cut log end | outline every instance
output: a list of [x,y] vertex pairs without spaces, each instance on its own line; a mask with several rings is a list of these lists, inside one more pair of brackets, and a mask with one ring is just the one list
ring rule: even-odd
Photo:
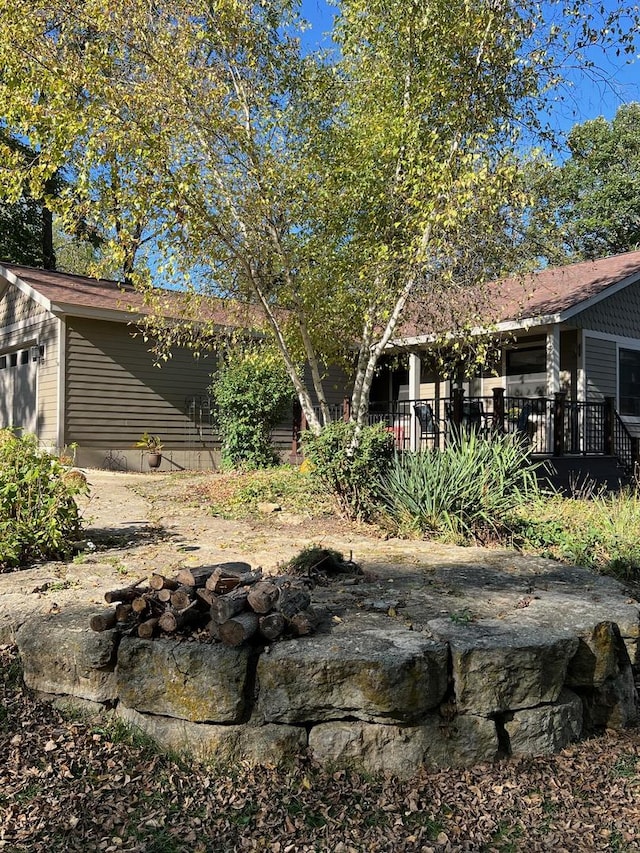
[[257,632],[259,624],[258,616],[254,613],[246,611],[233,617],[227,621],[219,625],[218,630],[220,640],[227,646],[238,646],[249,639]]
[[108,630],[112,628],[116,625],[116,614],[115,609],[112,609],[100,614],[93,615],[90,619],[90,627],[92,631],[100,632]]

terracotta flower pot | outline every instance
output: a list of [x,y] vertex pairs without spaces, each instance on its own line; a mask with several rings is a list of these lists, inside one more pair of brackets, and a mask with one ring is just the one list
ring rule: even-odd
[[148,464],[150,468],[159,468],[161,464],[162,458],[162,453],[148,453],[147,458]]

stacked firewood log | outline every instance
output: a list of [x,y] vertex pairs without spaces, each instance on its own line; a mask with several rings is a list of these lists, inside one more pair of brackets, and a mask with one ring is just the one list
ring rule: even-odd
[[261,569],[253,570],[248,563],[236,562],[191,569],[183,569],[173,578],[153,573],[145,586],[144,579],[125,588],[108,591],[105,595],[106,602],[116,607],[90,618],[90,626],[95,632],[117,627],[146,639],[161,635],[208,631],[210,636],[228,646],[238,646],[249,640],[270,641],[283,635],[302,636],[312,633],[318,625],[318,618],[312,608],[308,581],[288,575],[264,576]]

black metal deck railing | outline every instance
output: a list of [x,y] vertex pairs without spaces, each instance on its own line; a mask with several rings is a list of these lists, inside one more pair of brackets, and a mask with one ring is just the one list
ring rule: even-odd
[[[552,398],[534,397],[506,397],[500,388],[491,397],[467,397],[459,393],[452,398],[443,397],[371,402],[368,417],[369,424],[382,423],[394,436],[396,446],[401,450],[441,447],[459,430],[473,430],[484,436],[496,431],[521,435],[530,445],[533,452],[542,455],[616,455],[628,471],[632,470],[638,459],[638,440],[633,438],[624,422],[615,411],[611,399],[581,402],[568,400],[562,392]],[[331,409],[332,421],[348,417],[348,401]]]
[[[615,410],[612,399],[581,402],[569,400],[560,392],[552,398],[534,397],[507,397],[501,389],[496,389],[491,397],[467,397],[458,391],[451,397],[424,398],[413,400],[371,401],[367,420],[371,424],[381,423],[393,436],[398,450],[441,448],[460,430],[475,431],[482,436],[495,431],[520,435],[536,454],[551,456],[574,455],[614,455],[630,474],[640,461],[640,443]],[[194,439],[211,440],[215,437],[215,409],[211,397],[203,396],[186,399],[185,410]],[[329,406],[331,421],[349,419],[349,400]],[[304,425],[294,413],[292,457],[297,453],[300,432]]]

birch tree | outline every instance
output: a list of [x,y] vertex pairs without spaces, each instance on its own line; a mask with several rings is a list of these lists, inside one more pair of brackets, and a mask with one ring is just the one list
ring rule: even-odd
[[[46,197],[46,180],[60,168],[72,175],[71,189],[50,203],[64,225],[81,219],[99,224],[106,259],[115,257],[137,287],[148,288],[151,278],[130,262],[148,237],[155,283],[178,279],[194,293],[194,316],[200,320],[197,295],[213,293],[249,302],[259,309],[265,329],[278,347],[310,427],[317,433],[329,419],[323,366],[334,362],[355,365],[351,413],[359,428],[366,424],[370,387],[379,359],[404,322],[462,331],[476,322],[478,284],[518,264],[519,220],[528,200],[520,185],[520,152],[541,130],[539,112],[560,81],[564,57],[580,64],[583,50],[599,40],[630,49],[634,20],[621,2],[610,13],[596,5],[515,0],[342,0],[335,20],[335,57],[302,54],[295,0],[157,0],[65,0],[0,0],[0,111],[6,129],[26,140],[39,154],[28,166],[3,157],[0,190],[16,198],[27,188],[36,197]],[[311,385],[303,382],[298,367],[305,360],[310,365]],[[163,309],[157,291],[148,292],[160,318]]]

